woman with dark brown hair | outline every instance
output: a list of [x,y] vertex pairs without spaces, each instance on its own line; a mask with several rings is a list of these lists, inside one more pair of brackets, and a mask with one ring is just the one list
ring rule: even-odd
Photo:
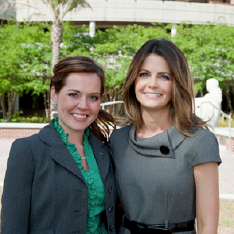
[[123,128],[113,131],[110,140],[112,155],[116,169],[116,179],[118,194],[124,213],[119,233],[129,234],[144,233],[171,233],[196,234],[195,217],[197,222],[197,234],[216,234],[218,225],[219,203],[218,176],[218,164],[221,163],[217,139],[208,129],[207,124],[194,114],[194,99],[193,82],[187,61],[180,49],[170,41],[164,39],[158,40],[148,40],[137,52],[129,68],[123,90],[123,98],[126,114],[130,124]]
[[104,92],[105,80],[103,69],[90,58],[83,56],[66,57],[54,66],[51,82],[51,97],[57,106],[58,116],[38,133],[27,138],[18,139],[13,143],[8,161],[2,200],[1,229],[1,234],[69,234],[74,233],[91,234],[100,234],[115,233],[115,188],[114,177],[108,148],[106,144],[106,136],[110,134],[108,125],[115,127],[114,119],[111,115],[100,109],[100,101]]

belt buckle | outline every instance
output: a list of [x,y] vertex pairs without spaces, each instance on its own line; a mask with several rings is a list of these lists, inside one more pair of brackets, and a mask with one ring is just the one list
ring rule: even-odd
[[131,221],[135,223],[134,228],[135,229],[134,232],[139,233],[148,233],[149,229],[148,229],[147,225],[140,223],[138,223],[134,221]]

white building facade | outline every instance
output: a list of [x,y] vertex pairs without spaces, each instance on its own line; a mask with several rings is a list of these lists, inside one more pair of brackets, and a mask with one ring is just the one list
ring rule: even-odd
[[[124,25],[132,23],[148,24],[154,22],[179,24],[184,21],[193,24],[206,24],[208,21],[214,23],[223,22],[230,26],[234,26],[234,0],[221,0],[217,1],[201,0],[171,1],[151,0],[88,0],[87,2],[91,5],[92,9],[89,8],[71,11],[65,17],[64,21],[74,21],[78,24],[82,24],[84,23],[88,25],[90,21],[95,22],[97,27],[106,28],[110,27],[113,25]],[[35,21],[48,21],[52,20],[52,15],[45,4],[40,0],[0,0],[0,2],[13,1],[17,3],[16,9],[8,9],[0,15],[0,19],[10,19],[9,14],[13,16],[18,21],[30,20]]]

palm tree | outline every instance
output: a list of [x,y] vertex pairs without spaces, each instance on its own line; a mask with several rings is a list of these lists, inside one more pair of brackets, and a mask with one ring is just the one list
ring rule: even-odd
[[[52,47],[52,71],[54,66],[54,65],[58,63],[60,56],[60,45],[62,42],[62,37],[63,31],[62,26],[62,22],[66,14],[74,9],[77,9],[86,7],[90,7],[90,5],[84,0],[42,0],[43,3],[47,5],[47,6],[51,11],[53,16],[52,25],[51,39]],[[52,100],[50,100],[50,104],[51,118],[53,118],[52,113],[52,112],[57,110]],[[48,90],[48,94],[49,96],[49,92]]]
[[62,37],[63,31],[62,26],[62,22],[66,14],[74,9],[78,9],[86,7],[90,7],[90,5],[85,1],[87,0],[42,0],[43,3],[47,5],[47,7],[51,10],[53,17],[52,23],[51,42],[53,47],[52,56],[52,70],[56,63],[58,63],[60,55],[60,45],[62,41]]
[[[53,17],[52,22],[51,42],[52,44],[52,71],[55,64],[58,63],[60,56],[60,45],[62,41],[63,31],[62,26],[62,22],[66,14],[71,11],[76,9],[77,10],[81,8],[87,7],[91,8],[89,4],[84,0],[41,0],[51,11]],[[29,4],[28,0],[26,4],[24,3],[19,3],[13,0],[0,0],[0,14],[5,11],[5,10],[10,8],[14,9],[15,8],[17,4],[33,8],[37,10],[39,12],[41,12],[40,9],[34,7]],[[50,111],[54,111],[56,108],[54,105],[52,100],[50,100]],[[47,94],[50,95],[50,91],[48,91]],[[39,13],[39,15],[43,15],[43,13]]]
[[[62,27],[62,22],[64,18],[67,13],[73,10],[82,8],[87,7],[91,8],[87,1],[85,0],[41,0],[51,11],[53,17],[52,22],[51,42],[53,47],[52,55],[52,70],[54,66],[59,60],[60,54],[60,45],[62,41],[62,36],[63,32]],[[17,4],[22,5],[33,8],[40,12],[40,10],[30,5],[29,1],[26,2],[28,3],[19,3],[13,0],[0,0],[0,14],[4,12],[5,10],[10,8],[13,9],[15,8]],[[38,14],[41,15],[43,14]]]

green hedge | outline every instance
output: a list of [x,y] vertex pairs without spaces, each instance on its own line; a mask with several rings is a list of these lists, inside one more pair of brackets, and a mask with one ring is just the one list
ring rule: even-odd
[[17,114],[14,114],[10,120],[0,119],[0,122],[11,122],[28,123],[48,123],[50,122],[50,118],[46,118],[45,116],[39,116],[36,114],[33,115],[35,116],[21,117],[20,118],[19,113],[15,113]]

